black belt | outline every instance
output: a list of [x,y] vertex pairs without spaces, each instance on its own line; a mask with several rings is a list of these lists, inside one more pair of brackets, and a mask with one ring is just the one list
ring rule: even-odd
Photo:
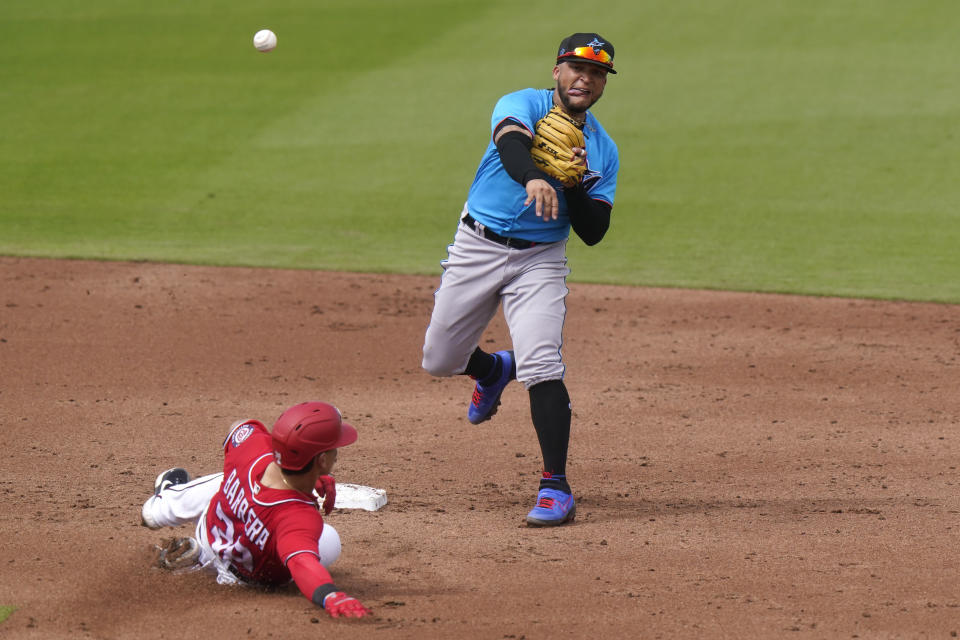
[[543,243],[539,243],[527,240],[515,238],[505,237],[495,233],[486,227],[480,224],[468,213],[461,219],[465,224],[484,238],[509,248],[522,249],[527,249]]
[[237,578],[241,583],[251,584],[250,579],[243,575],[233,564],[229,564],[227,568],[229,572]]

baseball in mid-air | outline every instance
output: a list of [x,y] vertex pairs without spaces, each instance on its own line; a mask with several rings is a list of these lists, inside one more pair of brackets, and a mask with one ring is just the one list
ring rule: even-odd
[[262,52],[268,52],[273,50],[277,45],[277,35],[271,30],[267,29],[263,29],[254,34],[253,42],[256,49]]

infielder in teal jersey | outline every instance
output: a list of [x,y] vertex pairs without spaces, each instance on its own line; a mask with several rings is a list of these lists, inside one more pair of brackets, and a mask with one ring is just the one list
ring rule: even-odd
[[[496,413],[502,392],[510,380],[518,379],[529,392],[532,419],[543,457],[543,470],[536,503],[525,519],[529,526],[557,526],[575,518],[575,502],[565,474],[571,423],[570,397],[563,381],[565,370],[561,352],[568,270],[565,249],[571,228],[589,246],[601,241],[609,226],[619,166],[617,147],[589,109],[603,94],[608,74],[613,74],[614,45],[596,33],[575,33],[561,42],[553,69],[553,89],[526,89],[503,96],[493,109],[491,138],[470,189],[443,271],[423,349],[423,368],[434,376],[469,375],[477,382],[467,414],[470,423],[481,424]],[[584,147],[573,147],[574,163],[580,165],[576,177],[565,181],[550,176],[530,156],[541,120],[555,106],[582,128]],[[479,340],[501,303],[514,348],[488,353],[479,348]]]

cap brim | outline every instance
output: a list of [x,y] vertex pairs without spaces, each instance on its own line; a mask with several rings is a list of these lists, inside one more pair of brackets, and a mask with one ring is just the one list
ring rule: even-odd
[[588,63],[602,68],[608,71],[608,73],[614,74],[618,73],[611,66],[595,60],[573,56],[569,56],[567,57],[562,57],[557,59],[557,64],[564,62],[573,62]]
[[332,448],[340,448],[352,444],[358,440],[358,432],[353,426],[345,422],[341,422],[341,432],[340,436]]

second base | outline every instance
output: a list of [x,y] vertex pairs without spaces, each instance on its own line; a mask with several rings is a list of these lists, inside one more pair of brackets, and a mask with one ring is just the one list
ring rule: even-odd
[[385,490],[362,485],[346,483],[336,483],[336,495],[335,508],[342,509],[361,509],[369,511],[376,511],[387,504],[387,496]]

